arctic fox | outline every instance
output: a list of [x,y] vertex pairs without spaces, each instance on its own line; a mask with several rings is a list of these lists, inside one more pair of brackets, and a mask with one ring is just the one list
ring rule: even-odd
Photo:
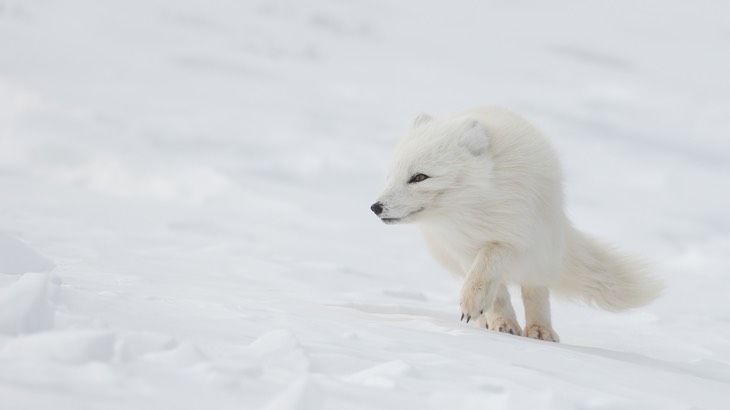
[[[644,264],[621,253],[574,228],[564,213],[561,169],[556,155],[544,136],[526,120],[502,108],[480,108],[447,118],[435,119],[425,114],[419,115],[397,148],[384,191],[370,209],[385,223],[418,223],[431,253],[438,262],[455,275],[465,278],[460,299],[462,318],[493,330],[555,342],[560,341],[551,324],[549,291],[605,309],[615,311],[641,306],[658,297],[662,289],[661,283],[647,274]],[[505,284],[520,284],[526,319],[524,333],[518,322]]]

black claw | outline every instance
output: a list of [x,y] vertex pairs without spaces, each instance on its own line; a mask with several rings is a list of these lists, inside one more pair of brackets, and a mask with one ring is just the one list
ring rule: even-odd
[[509,329],[509,333],[513,335],[514,335],[514,333],[513,329]]
[[463,314],[465,313],[462,313],[460,321],[463,321],[465,315]]
[[500,326],[498,330],[500,331],[498,332],[503,332],[504,330],[502,326]]
[[483,310],[480,310],[480,314],[483,314],[484,313]]
[[487,322],[486,325],[486,329],[489,329],[489,326]]
[[471,317],[469,314],[467,317],[466,323],[469,323],[470,319],[471,319]]

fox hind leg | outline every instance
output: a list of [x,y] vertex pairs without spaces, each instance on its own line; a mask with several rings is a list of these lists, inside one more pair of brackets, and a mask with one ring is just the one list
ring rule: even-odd
[[531,338],[548,341],[559,342],[559,338],[556,332],[552,329],[549,291],[547,287],[531,286],[522,286],[521,290],[525,312],[526,322],[524,335]]

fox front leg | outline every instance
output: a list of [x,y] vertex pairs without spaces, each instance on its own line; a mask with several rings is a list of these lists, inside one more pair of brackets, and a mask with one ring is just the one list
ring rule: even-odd
[[462,312],[462,320],[466,319],[467,323],[473,318],[477,318],[492,306],[500,286],[500,282],[497,277],[498,273],[502,270],[505,261],[509,255],[507,250],[502,246],[498,244],[489,244],[480,250],[468,272],[467,277],[462,287],[460,303]]
[[461,301],[460,303],[462,312],[461,320],[466,319],[467,324],[473,318],[477,318],[490,308],[495,298],[497,283],[493,281],[489,281],[479,277],[471,279],[468,277],[461,289]]

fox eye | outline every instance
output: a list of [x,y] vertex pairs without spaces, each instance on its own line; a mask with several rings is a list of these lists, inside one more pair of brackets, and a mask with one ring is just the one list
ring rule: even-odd
[[408,183],[416,183],[421,182],[429,178],[427,175],[420,173],[413,175],[410,179]]

